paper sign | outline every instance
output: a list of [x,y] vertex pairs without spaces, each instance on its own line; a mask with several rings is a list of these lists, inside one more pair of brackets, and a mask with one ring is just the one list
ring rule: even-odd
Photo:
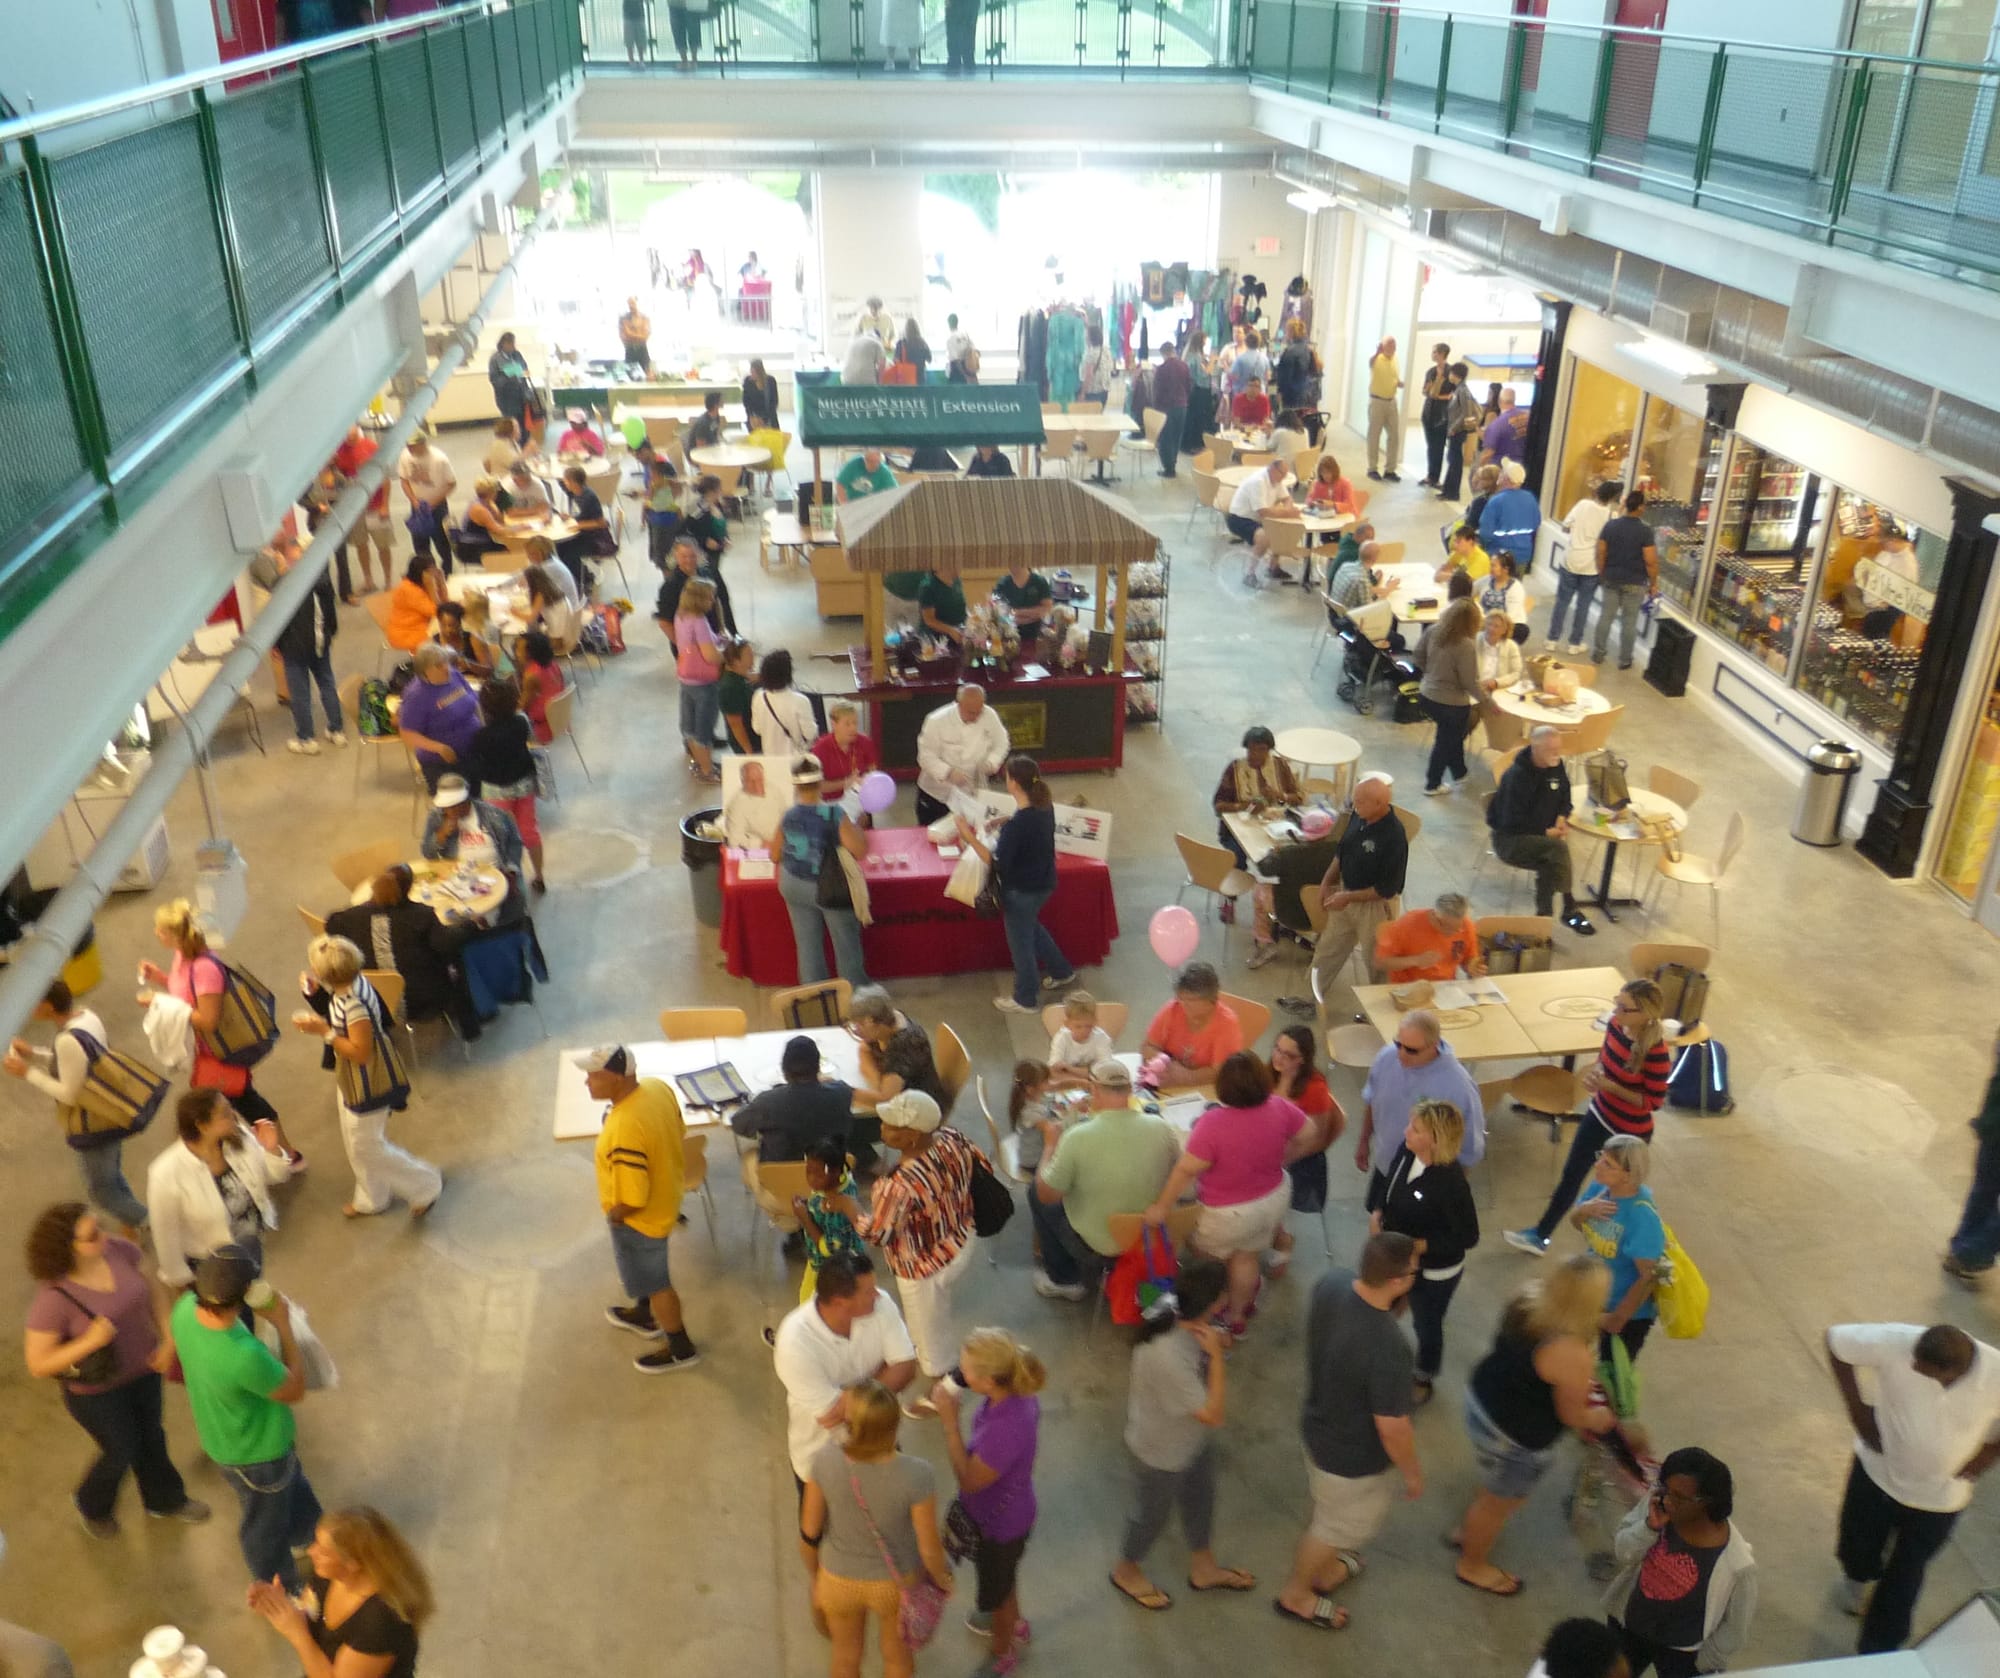
[[722,819],[726,843],[740,847],[766,847],[776,832],[785,810],[795,801],[790,780],[790,759],[782,756],[745,756],[730,754],[719,756],[722,779]]
[[1854,571],[1854,579],[1862,591],[1865,603],[1871,606],[1893,607],[1918,622],[1929,623],[1934,604],[1934,593],[1922,588],[1916,580],[1869,557],[1859,562]]
[[1112,822],[1111,813],[1079,807],[1058,805],[1055,809],[1055,848],[1059,854],[1073,855],[1107,863]]

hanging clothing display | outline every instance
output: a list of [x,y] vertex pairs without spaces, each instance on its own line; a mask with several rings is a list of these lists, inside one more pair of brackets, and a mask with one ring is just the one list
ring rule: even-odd
[[1046,399],[1066,405],[1077,399],[1080,390],[1079,373],[1086,341],[1086,326],[1082,310],[1060,303],[1047,317],[1047,376]]
[[1040,309],[1032,309],[1021,317],[1017,337],[1017,350],[1019,361],[1018,382],[1037,385],[1042,400],[1049,400],[1049,380],[1047,367],[1048,333],[1048,319]]
[[1302,275],[1293,279],[1288,286],[1281,305],[1280,322],[1281,332],[1294,318],[1304,321],[1309,340],[1312,332],[1314,300],[1310,287]]

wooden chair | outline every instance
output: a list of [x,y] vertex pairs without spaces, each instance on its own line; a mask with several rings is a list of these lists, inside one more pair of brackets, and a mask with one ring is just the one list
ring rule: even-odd
[[1229,1006],[1237,1015],[1244,1049],[1253,1049],[1272,1020],[1272,1008],[1265,1003],[1224,991],[1219,994],[1218,1001]]
[[[1209,914],[1216,898],[1232,903],[1254,888],[1255,882],[1248,873],[1237,867],[1234,855],[1219,845],[1210,845],[1184,834],[1176,833],[1176,844],[1186,869],[1186,877],[1176,895],[1176,902],[1180,903],[1187,889],[1198,888],[1205,894],[1204,915]],[[1227,944],[1226,924],[1223,941]]]
[[1405,562],[1407,545],[1404,541],[1379,543],[1375,563],[1379,567]]
[[382,671],[384,657],[388,659],[391,668],[411,654],[407,651],[393,646],[388,639],[391,618],[392,602],[392,590],[362,597],[362,606],[382,636],[377,650],[375,670],[378,678]]
[[1267,538],[1267,562],[1280,563],[1286,559],[1295,559],[1303,565],[1308,561],[1307,534],[1301,522],[1295,518],[1275,517],[1265,514],[1260,521]]
[[988,1104],[982,1075],[974,1080],[977,1103],[991,1139],[991,1157],[1007,1179],[1018,1185],[1032,1186],[1035,1174],[1033,1170],[1023,1168],[1020,1158],[1019,1135],[1010,1130],[1004,1137]]
[[[1083,461],[1097,468],[1107,467],[1113,462],[1118,448],[1123,439],[1119,433],[1106,430],[1092,430],[1081,435]],[[1093,471],[1092,476],[1101,482],[1107,480],[1103,471]]]
[[1487,771],[1496,792],[1502,777],[1525,746],[1525,742],[1502,749],[1490,748],[1479,753],[1481,764]]
[[[782,1206],[788,1209],[795,1198],[802,1198],[810,1191],[804,1161],[780,1162],[766,1162],[760,1158],[753,1169],[757,1188],[775,1199]],[[752,1219],[749,1231],[749,1242],[754,1247],[759,1226],[778,1233],[779,1227],[766,1212],[762,1219]]]
[[1659,967],[1671,963],[1680,963],[1701,972],[1707,971],[1713,959],[1713,951],[1707,946],[1691,943],[1657,942],[1639,942],[1632,946],[1627,957],[1631,977],[1650,979]]
[[1067,404],[1066,412],[1073,415],[1080,414],[1101,415],[1106,411],[1107,398],[1085,401],[1072,401]]
[[1191,472],[1195,495],[1194,502],[1190,510],[1188,521],[1191,525],[1198,512],[1204,508],[1214,510],[1218,493],[1223,489],[1213,471],[1205,471],[1196,466]]
[[405,860],[406,848],[402,842],[395,840],[382,840],[335,857],[329,862],[330,869],[343,886],[351,893],[393,864]]
[[669,1041],[682,1041],[721,1037],[741,1037],[747,1034],[748,1023],[745,1011],[735,1007],[708,1007],[704,1008],[668,1008],[660,1011],[659,1022],[663,1036]]
[[1165,411],[1153,408],[1143,409],[1141,420],[1143,438],[1123,437],[1119,438],[1119,446],[1139,454],[1153,453],[1157,451],[1158,438],[1163,430],[1167,416]]
[[[1485,826],[1483,819],[1496,793],[1487,793],[1480,796],[1480,807],[1482,812],[1481,849],[1471,878],[1470,889],[1475,890],[1489,864],[1499,869],[1507,903],[1511,905],[1520,887],[1530,879],[1529,871],[1516,868],[1500,859],[1493,847],[1491,829]],[[1496,775],[1495,786],[1497,791],[1498,780]]]
[[1065,405],[1059,402],[1045,402],[1041,403],[1041,411],[1044,416],[1061,416],[1065,411]]
[[707,1148],[708,1136],[704,1131],[690,1131],[683,1135],[683,1192],[699,1190],[702,1200],[704,1213],[713,1248],[718,1247],[714,1217],[713,1196],[709,1181]]
[[1585,758],[1606,747],[1625,708],[1620,705],[1584,717],[1573,727],[1563,730],[1561,739],[1564,758]]
[[1264,467],[1276,456],[1269,450],[1250,450],[1236,454],[1231,464],[1246,467]]
[[1373,1023],[1360,1022],[1336,1026],[1328,1035],[1326,1041],[1327,1053],[1334,1064],[1353,1070],[1367,1071],[1386,1044]]
[[556,739],[565,737],[569,739],[588,780],[595,780],[589,770],[573,731],[572,716],[576,690],[573,683],[565,686],[563,690],[548,700],[544,711],[551,733],[551,745]]
[[1596,688],[1598,682],[1599,667],[1594,664],[1577,663],[1566,659],[1561,659],[1564,668],[1574,672],[1580,687]]
[[1562,1121],[1580,1112],[1588,1100],[1588,1093],[1583,1087],[1578,1072],[1555,1065],[1539,1065],[1529,1068],[1507,1081],[1503,1093],[1515,1106],[1548,1122],[1552,1144],[1560,1142]]
[[1684,852],[1677,860],[1662,853],[1657,859],[1655,879],[1649,898],[1657,900],[1662,881],[1671,881],[1679,887],[1692,884],[1706,887],[1709,894],[1712,928],[1711,946],[1720,948],[1719,886],[1744,842],[1747,830],[1743,815],[1738,810],[1729,816],[1721,849],[1713,859]]
[[1296,481],[1302,485],[1310,485],[1313,481],[1318,463],[1324,451],[1323,448],[1310,447],[1293,456],[1292,467]]
[[[1097,1024],[1115,1044],[1129,1022],[1129,1005],[1121,1002],[1098,1001],[1097,1006]],[[1051,1038],[1065,1026],[1064,1004],[1058,1002],[1046,1005],[1042,1010],[1042,1026]]]
[[1552,939],[1556,920],[1551,916],[1524,915],[1475,915],[1477,931],[1480,936],[1506,934],[1531,939]]
[[1671,800],[1685,810],[1690,810],[1700,797],[1703,789],[1700,783],[1676,771],[1660,765],[1654,765],[1648,771],[1647,786],[1650,791]]
[[1406,841],[1414,842],[1421,832],[1423,824],[1421,817],[1417,814],[1398,806],[1392,806],[1392,811],[1405,833]]
[[310,933],[314,937],[324,936],[326,923],[324,919],[301,906],[296,906],[296,912]]
[[845,1024],[852,988],[850,982],[843,979],[833,979],[815,984],[794,987],[775,992],[769,1000],[770,1012],[778,1029],[793,1031]]
[[419,1067],[419,1061],[414,1028],[404,1015],[404,1005],[406,985],[404,977],[393,969],[371,969],[363,969],[362,975],[379,996],[393,1028],[400,1028],[408,1045],[412,1085]]
[[933,1034],[933,1055],[940,1082],[949,1097],[944,1108],[949,1112],[971,1076],[971,1061],[963,1043],[953,1028],[941,1022]]
[[526,549],[522,547],[502,547],[489,550],[480,557],[480,568],[485,574],[500,575],[515,574],[527,568],[530,562]]

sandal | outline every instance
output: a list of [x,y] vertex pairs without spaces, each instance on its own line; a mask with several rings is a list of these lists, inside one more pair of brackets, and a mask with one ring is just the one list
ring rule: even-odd
[[1453,1575],[1462,1585],[1483,1593],[1505,1598],[1520,1595],[1524,1589],[1524,1582],[1518,1577],[1501,1571],[1501,1578],[1506,1583],[1496,1586],[1486,1585],[1468,1578],[1455,1570]]
[[1164,1611],[1172,1606],[1172,1600],[1169,1594],[1155,1587],[1143,1594],[1127,1590],[1114,1576],[1108,1576],[1115,1590],[1134,1604],[1150,1612]]
[[1319,1631],[1334,1632],[1346,1629],[1350,1619],[1349,1611],[1326,1596],[1317,1596],[1314,1600],[1314,1609],[1311,1615],[1302,1614],[1290,1609],[1279,1599],[1273,1598],[1273,1608],[1279,1615]]
[[1197,1592],[1203,1592],[1221,1590],[1239,1592],[1246,1592],[1255,1588],[1255,1577],[1241,1569],[1225,1568],[1220,1570],[1222,1576],[1210,1584],[1198,1584],[1190,1574],[1187,1582],[1190,1589]]

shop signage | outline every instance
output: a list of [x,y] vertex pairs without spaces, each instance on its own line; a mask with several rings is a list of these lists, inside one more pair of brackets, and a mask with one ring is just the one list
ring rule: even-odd
[[1038,386],[1008,385],[873,386],[804,386],[797,388],[801,440],[806,446],[1039,444],[1045,441]]
[[1108,863],[1112,817],[1110,813],[1077,806],[1058,805],[1055,810],[1055,848],[1058,853],[1073,855]]
[[1904,573],[1869,558],[1860,561],[1855,568],[1854,579],[1868,602],[1878,602],[1883,606],[1895,608],[1916,621],[1929,624],[1934,605],[1934,594]]

